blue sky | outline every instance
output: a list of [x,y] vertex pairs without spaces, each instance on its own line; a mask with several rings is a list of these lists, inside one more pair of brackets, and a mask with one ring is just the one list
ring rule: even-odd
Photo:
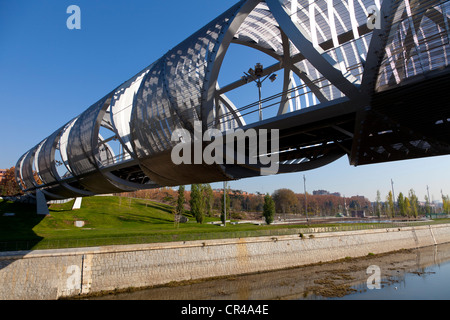
[[[13,167],[20,156],[68,121],[78,115],[103,96],[153,62],[179,43],[234,4],[237,0],[213,1],[209,0],[171,1],[137,0],[0,0],[0,147],[0,168]],[[378,189],[385,198],[394,180],[395,193],[407,193],[410,188],[414,189],[422,201],[426,193],[426,186],[430,186],[430,193],[435,200],[440,200],[440,191],[450,195],[450,170],[448,170],[449,156],[438,157],[356,167],[351,166],[345,157],[325,167],[306,172],[254,178],[231,182],[231,188],[270,193],[279,188],[290,188],[296,192],[303,192],[303,174],[305,174],[308,191],[323,189],[349,196],[363,195],[374,201]],[[224,65],[233,66],[225,70],[220,80],[236,79],[255,62],[270,63],[272,59],[262,57],[234,46],[228,54]],[[81,30],[69,30],[65,25],[70,15],[66,13],[67,7],[73,4],[81,7]],[[254,86],[253,96],[245,97],[250,101],[257,100],[257,92]],[[266,90],[276,90],[276,84]],[[221,187],[220,182],[213,187]]]

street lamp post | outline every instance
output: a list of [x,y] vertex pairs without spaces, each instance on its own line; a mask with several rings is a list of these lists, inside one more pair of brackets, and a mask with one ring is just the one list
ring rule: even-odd
[[270,81],[273,82],[276,80],[277,76],[276,74],[269,74],[261,80],[263,76],[264,72],[263,65],[257,62],[253,70],[251,67],[248,71],[249,72],[244,72],[245,76],[242,78],[247,81],[247,83],[251,81],[255,81],[256,84],[258,89],[259,98],[258,102],[259,120],[261,121],[263,120],[262,109],[262,96],[261,92],[262,84],[265,80],[269,78]]
[[304,184],[304,188],[305,204],[305,214],[307,223],[309,226],[309,222],[307,208],[307,202],[306,185],[306,178],[304,174],[303,176]]
[[[394,190],[394,183],[391,177],[391,186],[392,190],[393,202],[394,206],[393,210],[394,218],[396,214],[396,200]],[[398,206],[398,202],[397,200],[397,204]]]
[[227,211],[226,208],[226,202],[227,198],[226,200],[227,195],[226,194],[227,182],[225,181],[224,180],[223,185],[224,195],[223,200],[224,222],[224,226],[226,226]]

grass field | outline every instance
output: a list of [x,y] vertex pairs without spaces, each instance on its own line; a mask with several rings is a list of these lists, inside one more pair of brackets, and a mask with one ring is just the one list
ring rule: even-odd
[[[198,224],[188,211],[185,215],[189,218],[189,222],[175,225],[171,206],[143,199],[108,196],[83,198],[81,209],[77,210],[72,210],[73,201],[63,204],[54,204],[49,207],[50,215],[46,216],[37,216],[35,205],[29,205],[0,200],[0,251],[43,249],[122,244],[162,242],[244,237],[253,236],[269,236],[285,234],[297,234],[302,235],[311,226],[303,225],[258,225],[247,223],[234,224],[228,223],[225,227],[207,222],[218,221],[220,218],[206,217],[203,224]],[[336,224],[328,223],[322,225],[314,223],[314,228],[323,227],[324,231],[340,231],[366,229],[389,226],[384,224],[376,225],[372,223],[366,223]],[[84,221],[84,227],[75,227],[75,221]],[[450,219],[439,219],[438,223],[450,223]],[[4,216],[5,213],[14,213],[14,216]]]
[[[225,227],[207,223],[211,221],[219,221],[219,218],[206,217],[203,224],[197,223],[190,213],[186,212],[185,216],[189,218],[189,222],[175,225],[171,206],[143,199],[123,198],[112,196],[83,198],[81,209],[77,210],[72,210],[73,201],[63,204],[52,204],[49,209],[50,216],[36,216],[34,205],[18,204],[0,200],[0,242],[11,242],[30,241],[34,249],[47,246],[51,242],[68,243],[72,240],[84,242],[89,241],[89,245],[104,244],[106,239],[111,239],[105,244],[118,242],[123,243],[136,241],[130,238],[140,237],[145,241],[153,242],[161,240],[175,240],[181,236],[192,235],[193,239],[200,234],[260,230],[275,228],[275,226],[259,226],[251,224],[241,224],[235,225],[229,224]],[[75,226],[75,221],[84,221],[84,226],[80,228]],[[2,216],[10,211],[15,216]]]

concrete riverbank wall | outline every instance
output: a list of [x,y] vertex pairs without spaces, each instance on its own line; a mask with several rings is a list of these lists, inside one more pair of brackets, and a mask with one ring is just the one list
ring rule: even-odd
[[336,260],[348,257],[364,256],[370,253],[377,254],[403,249],[411,249],[450,242],[450,224],[340,232],[319,233],[296,235],[212,240],[113,246],[50,250],[39,250],[27,252],[0,252],[0,299],[54,299],[131,288],[141,288],[183,281],[261,272]]

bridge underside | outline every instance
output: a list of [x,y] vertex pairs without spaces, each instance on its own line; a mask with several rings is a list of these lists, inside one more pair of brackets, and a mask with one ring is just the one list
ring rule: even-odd
[[391,90],[375,94],[372,99],[371,106],[367,111],[361,111],[358,115],[355,130],[355,135],[351,155],[351,164],[359,165],[444,155],[450,154],[450,110],[449,106],[450,96],[450,79],[447,73],[420,82],[402,86]]
[[356,166],[370,164],[427,157],[446,155],[450,154],[450,110],[449,106],[450,96],[450,78],[445,70],[440,70],[440,75],[414,83],[401,86],[394,89],[374,94],[369,105],[361,108],[353,106],[347,101],[322,109],[312,110],[297,115],[291,114],[289,119],[283,119],[262,125],[257,128],[280,129],[280,150],[291,150],[280,154],[280,161],[287,161],[302,158],[314,159],[318,157],[327,156],[331,157],[347,155],[351,164]]
[[[242,0],[149,66],[115,89],[25,153],[16,164],[16,179],[25,192],[32,194],[39,188],[49,200],[159,187],[240,179],[259,175],[274,163],[261,160],[276,159],[276,173],[300,172],[324,166],[346,155],[353,166],[450,154],[450,114],[449,109],[450,53],[450,0]],[[195,162],[196,141],[213,128],[224,140],[239,128],[246,132],[278,131],[267,142],[267,149],[253,153],[262,138],[244,143],[243,162],[229,162],[225,156],[218,162]],[[277,61],[271,66],[256,66],[234,82],[219,85],[219,76],[226,53],[233,45],[244,46],[262,52]],[[266,79],[279,82],[279,92],[249,104],[228,98],[247,85],[258,83],[258,89]],[[192,164],[179,164],[174,162],[172,150],[185,139],[191,140]],[[230,146],[225,143],[218,148],[225,155]],[[208,142],[202,142],[200,152],[211,146]],[[196,129],[196,123],[200,123],[200,137]],[[188,133],[182,139],[179,130]],[[276,81],[275,72],[281,74]]]

